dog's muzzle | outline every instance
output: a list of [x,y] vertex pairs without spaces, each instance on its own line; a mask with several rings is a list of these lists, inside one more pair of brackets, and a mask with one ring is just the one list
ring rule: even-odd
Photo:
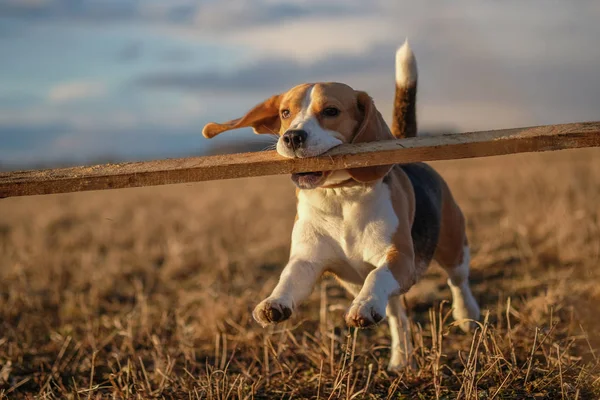
[[297,129],[295,130],[289,130],[282,136],[282,140],[285,147],[293,151],[297,150],[305,146],[307,139],[308,135],[306,131]]

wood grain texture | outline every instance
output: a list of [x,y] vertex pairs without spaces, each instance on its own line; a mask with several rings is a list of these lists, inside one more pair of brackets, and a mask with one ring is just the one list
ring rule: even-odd
[[600,146],[600,121],[566,124],[420,137],[369,143],[342,145],[319,157],[299,159],[287,159],[280,156],[274,151],[235,154],[89,166],[55,169],[0,173],[0,197],[22,196],[148,186],[270,175],[351,168],[386,164],[482,157],[517,153],[547,151]]

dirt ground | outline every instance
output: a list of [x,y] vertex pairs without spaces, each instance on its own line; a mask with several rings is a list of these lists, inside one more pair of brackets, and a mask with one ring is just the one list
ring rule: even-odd
[[274,286],[287,258],[295,209],[294,190],[288,176],[0,200],[0,398],[179,398],[183,399],[268,398],[352,398],[583,399],[600,398],[600,149],[582,150],[433,163],[449,183],[468,220],[468,233],[473,251],[471,284],[483,311],[480,329],[466,335],[452,324],[446,278],[437,265],[407,294],[417,368],[397,375],[386,373],[390,340],[386,324],[371,330],[349,331],[343,323],[343,314],[351,299],[332,280],[323,280],[290,321],[265,331],[252,320],[251,310]]

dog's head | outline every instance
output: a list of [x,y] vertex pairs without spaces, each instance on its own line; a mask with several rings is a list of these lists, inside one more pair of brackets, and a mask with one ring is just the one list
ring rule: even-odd
[[[394,139],[390,131],[369,95],[340,83],[318,83],[299,85],[284,93],[273,96],[253,108],[243,117],[223,123],[208,123],[203,130],[203,136],[211,138],[225,131],[251,126],[256,134],[274,134],[278,136],[277,153],[288,158],[300,158],[318,156],[343,143],[358,143]],[[388,172],[391,166],[377,166],[373,167],[356,168],[346,170],[350,177],[359,182],[368,182],[380,179]],[[309,189],[325,185],[331,171],[309,173],[293,174],[292,179],[300,188]]]

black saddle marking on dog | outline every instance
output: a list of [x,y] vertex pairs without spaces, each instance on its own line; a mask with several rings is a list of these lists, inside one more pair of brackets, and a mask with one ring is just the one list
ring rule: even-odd
[[438,243],[441,224],[442,194],[442,189],[440,185],[440,179],[435,171],[426,164],[420,163],[415,163],[395,166],[402,169],[409,178],[412,184],[415,195],[415,203],[416,209],[411,231],[415,254],[415,261],[424,265],[428,265],[433,258]]

